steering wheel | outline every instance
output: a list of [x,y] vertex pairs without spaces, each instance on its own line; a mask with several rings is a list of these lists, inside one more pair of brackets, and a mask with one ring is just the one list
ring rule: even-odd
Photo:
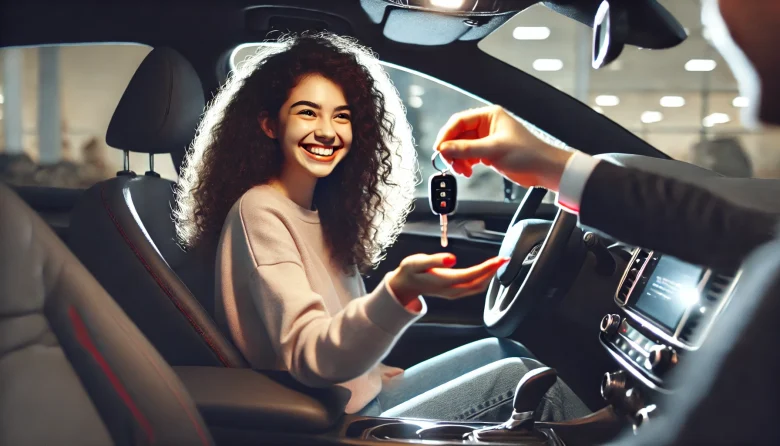
[[577,216],[559,209],[553,221],[533,218],[547,192],[544,188],[535,187],[528,190],[512,219],[501,245],[499,255],[509,257],[510,261],[499,269],[490,284],[487,292],[483,316],[484,324],[490,333],[498,337],[506,337],[512,334],[539,301],[552,298],[555,290],[550,283],[555,268],[577,223]]

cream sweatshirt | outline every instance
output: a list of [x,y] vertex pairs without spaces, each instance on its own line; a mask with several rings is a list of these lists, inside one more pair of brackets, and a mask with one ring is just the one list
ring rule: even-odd
[[384,280],[369,294],[356,268],[351,276],[332,262],[317,212],[302,208],[271,186],[261,185],[246,192],[231,209],[226,219],[217,252],[216,273],[216,313],[218,322],[228,329],[234,342],[254,369],[285,370],[302,383],[312,387],[340,385],[349,389],[352,395],[345,411],[354,414],[377,396],[382,386],[379,364],[406,328],[423,316],[426,310],[424,300],[420,314],[409,311],[392,295]]

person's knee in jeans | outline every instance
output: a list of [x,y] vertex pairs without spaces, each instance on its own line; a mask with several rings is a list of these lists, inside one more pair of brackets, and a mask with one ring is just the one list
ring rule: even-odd
[[[505,358],[486,365],[409,400],[387,411],[383,416],[403,416],[454,421],[475,420],[485,420],[485,414],[492,414],[497,417],[505,411],[498,408],[509,405],[509,414],[511,414],[511,403],[516,385],[529,369],[522,358]],[[497,419],[489,421],[500,421]],[[539,364],[533,361],[534,365]]]

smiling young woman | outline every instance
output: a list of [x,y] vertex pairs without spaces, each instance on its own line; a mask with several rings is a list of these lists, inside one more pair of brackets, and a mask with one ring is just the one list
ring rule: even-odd
[[[367,291],[359,271],[374,267],[401,230],[412,203],[417,176],[414,144],[399,95],[373,54],[350,39],[331,35],[288,37],[281,45],[262,49],[232,74],[206,111],[182,173],[176,211],[178,233],[186,248],[216,247],[216,317],[254,369],[288,370],[293,377],[308,386],[342,385],[353,392],[345,412],[375,415],[392,413],[441,418],[499,419],[510,406],[514,386],[529,369],[519,357],[528,355],[522,346],[513,342],[490,340],[466,346],[405,371],[380,364],[402,333],[427,311],[422,295],[455,299],[483,292],[505,259],[495,258],[470,268],[453,269],[456,259],[450,254],[409,256],[372,291]],[[544,403],[549,418],[563,418],[588,412],[574,396],[575,406]],[[452,383],[466,375],[478,386],[461,390]],[[438,398],[450,399],[459,394],[463,404],[437,404]],[[571,392],[561,384],[558,392]]]

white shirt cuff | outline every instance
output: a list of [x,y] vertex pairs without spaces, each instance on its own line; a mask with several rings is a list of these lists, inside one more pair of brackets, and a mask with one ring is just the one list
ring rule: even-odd
[[575,151],[568,161],[566,165],[560,181],[557,199],[558,206],[574,213],[579,213],[581,201],[585,186],[592,172],[598,164],[599,160],[579,151]]

